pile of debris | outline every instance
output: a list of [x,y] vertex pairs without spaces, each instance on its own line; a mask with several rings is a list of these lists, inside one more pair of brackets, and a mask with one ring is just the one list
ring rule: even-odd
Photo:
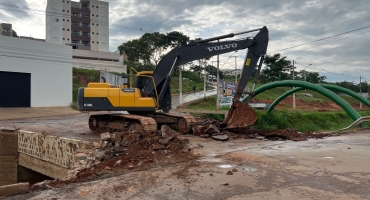
[[75,154],[75,162],[73,168],[69,172],[68,176],[62,179],[58,179],[53,181],[45,181],[34,185],[32,189],[35,190],[53,187],[58,187],[66,184],[88,180],[93,180],[101,176],[110,176],[108,175],[123,173],[127,170],[139,169],[140,170],[149,168],[155,166],[161,166],[175,163],[181,161],[192,159],[192,150],[189,146],[189,140],[186,138],[178,138],[179,133],[164,124],[158,132],[150,133],[138,133],[134,131],[124,132],[107,132],[101,134],[101,141],[92,143],[91,149],[81,149],[79,153]]
[[295,129],[275,130],[254,130],[250,127],[236,128],[228,129],[224,128],[220,122],[216,120],[205,119],[200,121],[199,119],[200,125],[193,126],[193,135],[206,138],[211,137],[216,140],[225,141],[231,138],[236,139],[240,138],[244,138],[264,140],[282,140],[303,141],[309,138],[322,138],[332,136],[328,133],[319,133],[307,131],[303,132],[300,132]]

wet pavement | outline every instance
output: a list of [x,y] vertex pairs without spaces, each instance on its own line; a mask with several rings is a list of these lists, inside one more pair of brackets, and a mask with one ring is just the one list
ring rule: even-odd
[[193,151],[194,159],[189,161],[167,166],[159,166],[145,171],[133,170],[125,174],[97,180],[89,182],[71,184],[61,188],[51,189],[24,195],[17,196],[9,199],[134,199],[229,199],[237,200],[250,199],[370,199],[370,142],[369,137],[370,131],[361,131],[355,133],[321,139],[311,139],[299,142],[289,141],[268,141],[249,139],[234,139],[224,142],[190,136],[186,136],[190,141]]
[[[204,92],[198,92],[194,93],[188,94],[183,94],[182,97],[182,102],[183,104],[197,99],[201,99],[204,98]],[[179,95],[172,97],[172,108],[175,109],[176,109],[177,106],[180,105],[180,99]],[[206,95],[207,97],[212,96],[217,94],[217,90],[208,90],[206,93]]]

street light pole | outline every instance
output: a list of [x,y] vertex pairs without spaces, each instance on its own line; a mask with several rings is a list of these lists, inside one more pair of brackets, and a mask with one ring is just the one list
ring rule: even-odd
[[[293,93],[293,110],[297,109],[296,108],[296,102],[295,99],[296,101],[295,94],[295,93]],[[294,79],[294,59],[293,62],[293,73],[292,71],[293,77],[293,81]],[[293,85],[293,90],[295,88]]]

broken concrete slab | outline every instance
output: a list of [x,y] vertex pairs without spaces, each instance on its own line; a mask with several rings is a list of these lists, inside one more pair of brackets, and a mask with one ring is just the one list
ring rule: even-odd
[[210,124],[206,130],[205,130],[204,134],[210,134],[211,135],[216,134],[220,134],[220,130],[215,126],[211,124],[211,126]]
[[215,140],[223,141],[227,141],[229,138],[229,136],[227,135],[214,135],[211,137]]
[[171,138],[172,139],[177,137],[178,133],[172,129],[168,126],[166,125],[162,125],[161,128],[162,137],[165,139]]
[[163,149],[166,147],[164,145],[158,144],[153,144],[152,146],[153,150],[158,150]]
[[29,183],[16,183],[18,184],[14,184],[8,185],[0,186],[0,197],[5,196],[11,196],[19,194],[28,193],[29,191]]
[[106,133],[103,133],[99,136],[101,136],[101,140],[103,141],[107,141],[111,139],[111,136],[109,132],[104,132]]

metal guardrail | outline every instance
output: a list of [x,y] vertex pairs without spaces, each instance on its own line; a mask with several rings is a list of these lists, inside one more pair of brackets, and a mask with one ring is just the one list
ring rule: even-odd
[[366,122],[370,121],[370,116],[363,116],[365,117],[361,117],[359,118],[355,121],[349,126],[345,128],[339,130],[342,131],[343,131],[351,128],[360,124],[364,122]]

